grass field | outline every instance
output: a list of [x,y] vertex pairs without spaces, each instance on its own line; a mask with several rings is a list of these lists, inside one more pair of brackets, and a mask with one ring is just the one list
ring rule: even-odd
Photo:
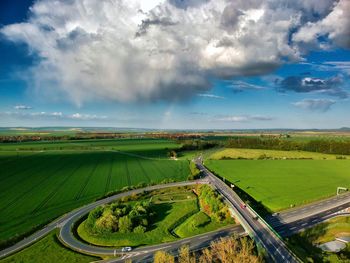
[[198,212],[187,219],[184,223],[177,227],[174,231],[178,236],[182,238],[197,235],[203,233],[212,231],[221,227],[223,225],[213,220],[205,213],[201,211]]
[[333,263],[340,262],[350,262],[350,244],[344,250],[339,253],[327,253],[316,247],[317,244],[320,244],[334,240],[336,237],[345,236],[350,236],[350,217],[338,217],[317,225],[300,233],[299,233],[288,238],[287,241],[290,246],[297,255],[306,262],[329,262]]
[[98,234],[91,234],[87,228],[84,221],[78,228],[78,233],[81,238],[89,243],[97,245],[121,247],[126,246],[130,246],[135,247],[139,246],[156,244],[178,240],[180,238],[184,238],[214,230],[222,227],[227,226],[228,222],[215,222],[210,217],[200,210],[197,197],[193,193],[190,187],[170,188],[161,190],[157,190],[147,195],[147,199],[144,197],[139,200],[148,200],[151,198],[156,214],[150,229],[144,233],[139,234],[135,233],[119,233],[121,232]]
[[350,161],[346,160],[208,160],[204,164],[214,172],[237,186],[272,211],[276,211],[290,207],[290,205],[299,205],[330,196],[336,194],[336,187],[341,186],[350,188],[350,178],[349,174],[350,168]]
[[[313,152],[297,151],[280,151],[276,150],[254,149],[245,149],[232,148],[220,150],[210,155],[208,159],[215,159],[217,160],[227,158],[237,159],[241,158],[252,159],[257,159],[262,157],[269,158],[274,159],[272,158],[279,159],[302,159],[325,160],[332,160],[336,159],[336,155],[329,154],[325,154]],[[347,158],[345,155],[343,158]]]
[[[1,172],[0,177],[0,240],[5,240],[14,236],[22,234],[30,230],[37,225],[48,222],[64,213],[82,205],[88,203],[110,191],[120,189],[127,186],[153,182],[158,183],[166,179],[170,180],[185,180],[189,174],[188,161],[177,161],[162,159],[161,160],[145,158],[133,154],[142,154],[142,156],[149,156],[162,153],[168,147],[176,144],[170,142],[150,140],[146,142],[122,140],[113,144],[132,154],[109,151],[89,151],[69,150],[36,152],[1,152],[0,157]],[[92,143],[96,146],[102,143],[109,147],[108,141]],[[11,148],[11,145],[5,147]]]
[[158,158],[166,158],[169,149],[176,149],[182,146],[181,145],[169,140],[153,139],[101,139],[97,140],[85,140],[63,141],[44,141],[34,142],[12,143],[0,143],[0,152],[17,151],[60,151],[64,150],[69,151],[95,151],[114,150],[125,151],[136,154],[141,154],[144,156]]
[[72,263],[85,263],[95,261],[100,258],[89,256],[83,255],[70,250],[63,246],[58,239],[54,230],[45,237],[34,244],[15,254],[4,259],[0,260],[1,263],[48,263],[46,262],[55,263],[69,262]]

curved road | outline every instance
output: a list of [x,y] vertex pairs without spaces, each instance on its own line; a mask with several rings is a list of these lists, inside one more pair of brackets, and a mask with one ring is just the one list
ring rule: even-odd
[[[175,186],[183,186],[204,183],[208,183],[215,184],[219,190],[224,188],[219,179],[210,175],[209,180],[204,179],[188,182],[180,182],[151,186],[122,193],[103,199],[74,210],[49,224],[41,230],[26,238],[14,245],[4,250],[0,251],[0,258],[6,257],[10,254],[14,253],[35,242],[56,228],[60,227],[60,238],[63,243],[72,248],[83,253],[102,255],[113,255],[122,251],[111,248],[107,248],[92,246],[81,242],[75,239],[71,232],[71,227],[75,222],[97,206],[108,203],[120,198],[136,193],[140,193],[144,191],[150,191],[163,188]],[[287,236],[335,216],[341,215],[340,211],[350,206],[350,194],[343,195],[331,198],[305,206],[282,212],[275,217],[270,217],[266,219],[271,226],[282,236]],[[181,245],[188,244],[192,252],[193,251],[209,246],[210,242],[220,237],[231,235],[235,233],[239,235],[244,235],[244,229],[240,226],[234,226],[197,236],[176,241],[157,245],[138,248],[129,253],[127,253],[121,258],[109,261],[110,262],[120,262],[128,258],[132,258],[134,262],[142,262],[151,261],[153,253],[158,250],[164,250],[176,252]],[[221,192],[229,200],[232,193],[227,194],[227,189]],[[265,235],[266,229],[260,227],[259,234]]]
[[[5,257],[20,250],[29,245],[35,242],[56,228],[60,227],[62,234],[62,229],[66,229],[72,227],[68,223],[74,222],[86,214],[97,206],[109,203],[116,199],[117,199],[134,194],[140,193],[144,191],[150,191],[168,187],[192,185],[206,182],[203,180],[197,180],[195,181],[191,181],[171,183],[151,186],[120,193],[97,201],[93,203],[84,206],[76,209],[66,214],[49,224],[39,231],[26,238],[12,246],[0,251],[0,258]],[[62,240],[65,241],[65,235]]]

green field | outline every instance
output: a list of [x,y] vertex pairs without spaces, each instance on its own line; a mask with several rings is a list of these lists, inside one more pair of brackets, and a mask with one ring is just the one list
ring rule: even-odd
[[176,149],[182,146],[181,145],[172,141],[167,140],[155,139],[99,139],[97,140],[84,140],[62,141],[44,141],[34,142],[12,143],[0,143],[0,152],[21,151],[19,152],[28,151],[60,151],[64,150],[69,151],[99,151],[112,150],[125,151],[136,154],[141,154],[145,156],[157,158],[165,158],[169,149]]
[[[10,150],[1,152],[0,157],[1,172],[0,177],[0,240],[2,241],[29,231],[38,225],[46,223],[68,211],[92,201],[108,192],[128,186],[135,186],[141,183],[158,183],[164,180],[186,180],[189,173],[188,161],[178,161],[163,159],[151,159],[147,157],[158,155],[163,156],[166,149],[178,145],[168,141],[158,140],[111,140],[107,141],[80,142],[84,145],[93,145],[93,147],[117,148],[129,153],[106,150],[72,150],[67,148],[76,147],[75,143],[63,146],[61,151],[57,150],[38,152],[15,152],[16,147],[12,144],[2,144],[0,148]],[[45,144],[45,148],[56,147],[62,143],[25,143],[16,145],[21,148],[32,148],[34,144],[40,150]]]
[[342,251],[338,253],[331,253],[323,252],[321,249],[317,248],[317,244],[321,244],[326,242],[333,241],[337,237],[350,236],[350,217],[338,217],[322,223],[315,226],[300,233],[294,235],[288,238],[287,239],[288,244],[299,257],[305,262],[331,262],[329,263],[349,262],[350,248],[349,243],[346,248]]
[[75,263],[86,263],[99,260],[100,258],[84,255],[75,252],[68,249],[61,244],[56,235],[55,231],[50,233],[46,236],[34,244],[17,253],[13,255],[0,260],[1,263],[48,263],[46,262],[55,263],[60,263],[64,262]]
[[198,212],[190,217],[182,224],[177,227],[174,231],[178,236],[182,238],[200,234],[203,233],[212,231],[221,227],[223,225],[213,220],[205,213],[201,211]]
[[252,197],[272,211],[276,211],[288,208],[292,205],[299,205],[337,194],[335,189],[339,186],[350,188],[350,178],[349,174],[350,168],[350,161],[346,160],[208,160],[204,163],[208,168],[232,183],[236,185]]
[[[235,159],[257,159],[261,158],[266,159],[302,159],[325,160],[335,160],[337,157],[337,155],[312,152],[298,151],[281,151],[277,150],[255,149],[245,149],[232,148],[220,150],[210,155],[209,158],[218,160],[221,159],[230,159],[228,158]],[[342,156],[342,158],[347,158],[346,156]]]
[[138,201],[147,200],[152,200],[153,208],[156,213],[152,221],[153,222],[149,230],[144,233],[123,233],[117,232],[113,233],[93,234],[86,225],[86,221],[80,224],[77,231],[80,238],[94,245],[119,247],[128,246],[137,247],[137,246],[157,244],[166,242],[175,241],[180,238],[184,238],[214,230],[224,227],[233,222],[233,220],[220,222],[216,221],[201,210],[196,196],[192,191],[192,187],[174,187],[153,191],[138,199]]

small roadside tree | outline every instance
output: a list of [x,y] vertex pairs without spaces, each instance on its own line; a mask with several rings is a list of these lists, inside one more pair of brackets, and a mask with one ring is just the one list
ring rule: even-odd
[[162,251],[157,251],[154,256],[154,263],[174,263],[175,261],[175,257],[170,254],[166,252]]
[[132,222],[130,218],[128,217],[130,216],[124,216],[119,218],[118,227],[119,225],[119,231],[122,233],[126,233],[131,231],[132,227]]

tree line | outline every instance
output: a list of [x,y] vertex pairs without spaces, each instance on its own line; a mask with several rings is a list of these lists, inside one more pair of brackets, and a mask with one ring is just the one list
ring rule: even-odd
[[176,263],[174,262],[183,263],[210,263],[214,262],[221,263],[258,263],[263,262],[262,257],[257,255],[254,244],[250,239],[244,238],[238,239],[234,237],[229,238],[222,238],[217,241],[211,243],[210,247],[196,253],[191,253],[188,246],[184,246],[179,249],[177,258],[171,254],[163,251],[159,251],[155,253],[154,258],[154,263]]
[[219,222],[223,222],[228,220],[232,220],[230,212],[228,207],[223,201],[222,197],[212,188],[208,185],[204,184],[202,185],[198,185],[196,189],[196,193],[198,197],[200,206],[203,211],[212,218]]
[[181,150],[203,150],[216,147],[237,148],[260,149],[282,150],[287,151],[305,151],[323,153],[329,154],[350,155],[350,140],[319,139],[312,139],[303,141],[299,141],[290,139],[275,137],[245,137],[232,137],[226,140],[214,140],[210,141],[204,140],[186,140],[182,141],[182,145]]

